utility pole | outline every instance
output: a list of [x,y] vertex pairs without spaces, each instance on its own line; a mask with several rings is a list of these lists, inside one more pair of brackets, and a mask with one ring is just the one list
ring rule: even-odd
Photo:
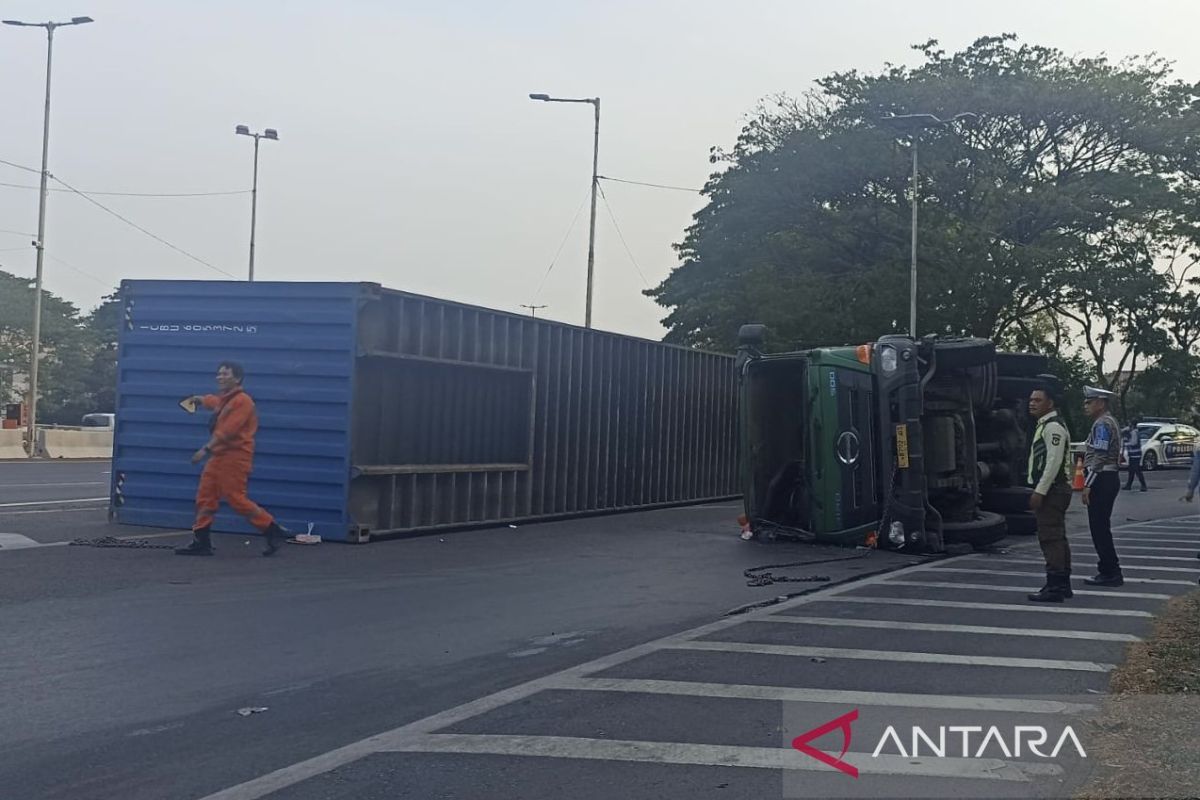
[[56,28],[86,24],[94,21],[91,17],[81,16],[66,22],[29,23],[16,20],[3,20],[3,24],[14,26],[44,28],[47,33],[47,47],[44,116],[37,239],[32,243],[36,250],[36,266],[34,310],[31,337],[31,354],[29,375],[28,428],[29,458],[36,457],[36,427],[39,369],[45,239],[46,207],[48,188],[48,148],[49,138],[53,36]]
[[917,286],[918,282],[917,251],[919,193],[918,174],[918,145],[920,132],[927,128],[937,126],[946,126],[961,119],[978,119],[978,114],[971,112],[962,112],[948,119],[942,119],[932,114],[917,114],[893,115],[882,118],[882,123],[902,129],[911,135],[912,161],[911,186],[911,202],[910,305],[909,336],[917,338]]
[[595,232],[598,185],[598,145],[600,125],[600,98],[559,98],[541,93],[529,94],[530,99],[546,102],[585,103],[593,105],[594,113],[593,161],[591,183],[591,201],[587,266],[585,315],[585,328],[592,328],[593,285],[595,254]]
[[237,125],[234,133],[238,135],[252,136],[254,140],[251,229],[250,236],[248,282],[254,282],[255,241],[259,145],[260,139],[267,139],[273,141],[278,141],[278,134],[275,129],[267,128],[261,133],[252,133],[247,125]]

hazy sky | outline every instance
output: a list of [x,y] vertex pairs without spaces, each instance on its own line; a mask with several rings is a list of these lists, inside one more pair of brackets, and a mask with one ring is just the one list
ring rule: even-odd
[[[851,0],[808,2],[643,0],[639,2],[461,2],[146,0],[0,1],[0,16],[33,21],[91,15],[96,23],[56,32],[50,171],[85,191],[188,192],[244,190],[250,186],[252,141],[233,134],[235,124],[278,128],[281,140],[261,145],[257,277],[263,280],[354,280],[515,311],[536,300],[549,318],[582,323],[587,226],[585,206],[539,294],[538,288],[589,187],[592,108],[529,101],[528,92],[602,98],[600,173],[612,177],[699,188],[710,172],[709,147],[730,145],[758,99],[779,92],[800,93],[831,71],[916,62],[909,45],[933,38],[956,50],[979,36],[1007,32],[1073,53],[1118,56],[1156,52],[1176,61],[1179,75],[1200,79],[1195,33],[1200,14],[1194,2],[1011,1],[1003,3]],[[640,294],[677,265],[673,249],[702,199],[689,193],[606,183],[611,209],[645,280],[629,258],[603,202],[598,209],[595,326],[657,339],[664,310]],[[74,195],[54,192],[49,205],[45,286],[87,309],[122,278],[223,278],[131,228]],[[242,279],[247,269],[249,194],[175,199],[100,196],[97,200],[172,243]],[[45,32],[0,27],[0,159],[37,167],[40,161]],[[36,229],[37,191],[0,186],[0,266],[32,277],[35,260],[26,235]],[[38,176],[0,165],[0,183],[35,185]]]

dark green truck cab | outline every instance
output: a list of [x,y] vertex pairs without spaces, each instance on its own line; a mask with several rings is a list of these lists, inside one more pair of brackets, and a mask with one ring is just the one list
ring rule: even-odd
[[1030,391],[1046,379],[1047,360],[1039,355],[998,353],[990,340],[886,337],[868,345],[767,354],[762,351],[765,327],[749,324],[740,331],[738,356],[744,501],[750,530],[759,538],[786,536],[849,546],[866,545],[920,552],[942,552],[948,544],[988,545],[1012,532],[1033,532],[1024,479],[1028,426],[1024,408]]

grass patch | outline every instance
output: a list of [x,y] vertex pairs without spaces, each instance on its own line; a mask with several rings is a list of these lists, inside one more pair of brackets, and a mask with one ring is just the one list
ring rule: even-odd
[[1200,591],[1172,599],[1148,639],[1130,646],[1126,661],[1114,672],[1101,717],[1091,724],[1089,757],[1095,770],[1090,781],[1075,795],[1076,800],[1111,800],[1115,798],[1195,798],[1200,795]]

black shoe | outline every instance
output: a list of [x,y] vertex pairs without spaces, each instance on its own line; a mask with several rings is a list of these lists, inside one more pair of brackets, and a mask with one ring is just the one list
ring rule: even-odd
[[262,553],[263,556],[270,556],[277,552],[279,543],[285,538],[285,531],[277,523],[273,522],[263,533],[266,539],[266,546]]
[[175,554],[182,555],[211,556],[214,552],[211,543],[211,539],[210,528],[206,528],[198,529],[193,531],[194,539],[188,546],[174,549]]
[[1116,587],[1123,586],[1123,576],[1119,573],[1107,575],[1103,574],[1099,574],[1093,577],[1084,579],[1084,583],[1091,586],[1112,587]]
[[1048,584],[1036,593],[1027,595],[1028,600],[1035,602],[1056,602],[1061,603],[1070,596],[1061,587]]

